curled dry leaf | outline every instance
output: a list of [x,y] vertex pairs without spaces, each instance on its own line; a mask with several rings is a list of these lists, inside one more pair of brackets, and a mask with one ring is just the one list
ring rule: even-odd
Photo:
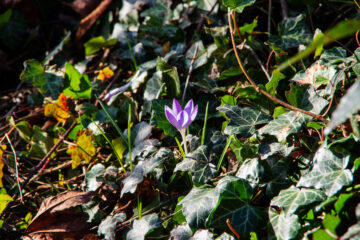
[[63,239],[67,238],[78,239],[89,233],[89,228],[87,223],[88,215],[83,212],[79,212],[77,207],[87,203],[94,197],[94,193],[88,192],[67,191],[48,198],[43,201],[38,212],[26,230],[26,235],[32,239]]

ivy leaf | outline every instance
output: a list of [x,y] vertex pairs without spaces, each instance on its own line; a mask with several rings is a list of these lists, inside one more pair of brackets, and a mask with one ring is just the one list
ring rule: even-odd
[[291,89],[286,94],[286,96],[290,104],[301,109],[315,113],[315,114],[319,114],[324,107],[328,104],[328,101],[321,97],[317,95],[315,91],[313,86],[309,85],[305,85],[299,86],[291,85]]
[[28,60],[24,62],[24,71],[21,73],[20,78],[23,81],[31,82],[32,85],[40,89],[43,94],[48,95],[55,99],[58,97],[62,90],[63,86],[63,78],[53,73],[47,73],[44,69],[40,62],[36,60]]
[[192,234],[191,228],[190,228],[188,224],[183,224],[176,226],[172,231],[171,229],[170,235],[170,239],[177,240],[187,240],[191,238]]
[[163,76],[163,73],[160,71],[158,71],[153,74],[153,75],[147,82],[145,91],[144,92],[144,99],[148,101],[151,101],[158,98],[160,95],[165,84],[162,80]]
[[195,151],[190,153],[184,160],[176,165],[174,172],[182,171],[186,171],[192,173],[193,177],[192,178],[195,183],[199,184],[203,184],[207,182],[216,176],[217,171],[215,163],[213,156],[209,156],[209,151],[207,145],[202,145],[195,150]]
[[74,169],[76,168],[80,165],[82,160],[85,160],[85,163],[89,163],[92,157],[95,156],[96,151],[95,147],[93,143],[93,135],[87,132],[79,132],[78,135],[79,136],[77,139],[76,145],[70,145],[67,151],[67,153],[71,155],[72,161],[72,168]]
[[219,202],[210,215],[207,222],[209,226],[215,227],[221,230],[227,230],[226,220],[230,219],[231,224],[238,233],[243,236],[248,236],[249,233],[258,229],[261,225],[263,221],[264,215],[262,211],[255,207],[250,205],[250,203],[252,196],[252,189],[247,181],[236,177],[228,176],[222,179],[221,179],[216,187],[220,194]]
[[99,37],[94,37],[92,38],[84,44],[85,50],[85,54],[86,56],[91,55],[99,51],[104,47],[110,47],[116,44],[117,43],[117,39],[113,39],[105,40],[106,39],[102,36],[97,36]]
[[265,170],[258,158],[254,158],[252,159],[248,159],[243,162],[240,167],[240,168],[236,174],[236,178],[237,177],[247,180],[252,187],[255,188],[263,177],[265,172]]
[[350,240],[360,240],[360,224],[359,222],[351,226],[347,229],[347,232],[339,239]]
[[302,127],[302,126],[305,121],[307,116],[301,113],[290,111],[290,112],[282,114],[275,119],[270,122],[265,126],[259,130],[259,134],[262,135],[267,134],[271,135],[276,136],[279,142],[286,140],[287,136],[291,135],[290,134],[299,132]]
[[77,99],[81,98],[90,99],[92,90],[90,80],[89,82],[89,77],[85,74],[81,74],[76,68],[69,63],[67,62],[65,65],[65,74],[64,91],[63,89],[64,94],[70,97]]
[[266,159],[271,156],[276,155],[280,155],[284,157],[286,157],[290,155],[294,148],[293,146],[288,146],[277,142],[271,143],[269,144],[265,142],[261,142],[261,143],[259,146],[258,152],[261,156],[262,159]]
[[13,201],[12,197],[6,193],[0,193],[0,213],[2,213],[5,208],[6,208],[7,204],[9,201]]
[[100,234],[104,235],[105,239],[106,240],[115,240],[116,238],[116,226],[117,224],[125,221],[126,219],[127,218],[125,213],[123,212],[121,212],[114,215],[109,215],[99,224],[98,231],[99,236]]
[[165,83],[167,87],[167,93],[168,93],[170,97],[177,97],[179,96],[181,92],[180,87],[180,83],[179,76],[177,70],[177,68],[172,66],[166,62],[163,58],[159,57],[158,56],[157,63],[157,69],[158,71],[162,71],[163,75],[163,80]]
[[[157,154],[154,154],[154,150],[149,150],[153,153],[149,157],[139,161],[137,165],[133,168],[132,172],[123,180],[123,185],[124,185],[121,192],[121,196],[126,193],[131,192],[129,193],[134,193],[137,187],[137,185],[143,181],[143,177],[151,172],[155,169],[161,166],[161,164],[165,161],[167,161],[173,157],[172,151],[170,149],[166,148],[161,148],[155,153]],[[155,147],[151,146],[149,147],[155,149],[153,148]],[[161,176],[157,176],[158,179]],[[145,150],[147,150],[146,147]]]
[[322,192],[324,191],[313,189],[300,189],[293,186],[289,188],[281,191],[279,195],[278,196],[273,198],[270,205],[273,206],[277,206],[283,209],[284,213],[288,215],[295,213],[297,209],[314,203],[319,202],[326,200],[326,195]]
[[269,208],[269,212],[270,224],[271,224],[276,236],[276,238],[280,240],[295,239],[301,227],[300,223],[299,222],[298,216],[294,214],[286,214],[282,211],[278,212],[271,208]]
[[66,122],[67,119],[71,117],[71,115],[68,104],[68,101],[70,101],[62,92],[55,103],[49,103],[44,106],[44,113],[45,117],[54,117],[57,121],[62,123]]
[[343,186],[347,186],[353,182],[353,176],[350,170],[346,169],[349,161],[350,156],[335,154],[329,150],[326,143],[324,143],[315,154],[313,162],[314,162],[313,169],[307,174],[302,176],[299,181],[297,185],[299,187],[312,187],[317,189],[321,189],[325,192],[328,197],[332,196],[338,192]]
[[[3,170],[4,164],[2,160],[2,158],[3,154],[6,149],[6,145],[0,145],[0,188],[3,188],[3,184],[2,180],[3,176]],[[0,212],[1,214],[1,210]]]
[[116,183],[116,175],[118,171],[118,169],[117,168],[113,166],[109,166],[109,167],[105,169],[105,168],[102,164],[98,163],[99,164],[94,165],[90,170],[86,172],[85,176],[86,186],[86,190],[89,191],[96,191],[101,185],[106,184],[110,186],[114,189],[118,189],[118,185]]
[[214,240],[236,240],[234,237],[229,234],[225,232],[223,233],[218,237]]
[[325,129],[324,133],[327,135],[337,126],[342,123],[360,108],[360,81],[356,81],[348,90],[346,94],[342,97],[336,109],[332,114],[330,123],[329,123]]
[[48,133],[43,131],[39,126],[35,125],[34,124],[30,144],[31,144],[30,148],[27,154],[29,156],[42,158],[43,157],[48,153],[53,146],[54,144],[54,138],[50,137]]
[[250,143],[245,143],[241,141],[237,138],[233,138],[232,143],[231,141],[230,147],[233,152],[236,156],[236,157],[240,164],[248,158],[252,158],[256,156],[257,154],[257,149],[256,145],[248,144]]
[[160,227],[161,225],[161,221],[159,217],[155,214],[151,214],[143,217],[139,220],[134,220],[131,229],[126,235],[126,239],[129,240],[144,240],[146,235],[155,229]]
[[217,108],[220,111],[224,113],[229,120],[229,122],[224,131],[225,134],[229,135],[236,134],[240,134],[244,137],[249,137],[256,132],[256,125],[261,125],[269,122],[271,117],[258,110],[246,107],[247,108],[242,108],[238,106],[233,106],[226,104]]
[[269,41],[270,43],[278,48],[285,50],[292,48],[297,47],[302,44],[303,45],[307,45],[311,43],[312,39],[312,35],[311,31],[307,28],[304,15],[299,15],[296,17],[290,17],[285,20],[281,22],[278,28],[279,34],[281,36],[271,35]]
[[213,232],[212,234],[209,230],[205,229],[200,229],[199,231],[198,229],[190,239],[191,240],[198,240],[209,239],[213,239]]
[[150,122],[151,125],[154,125],[163,130],[165,134],[172,137],[176,135],[177,133],[177,129],[173,126],[171,124],[167,119],[165,113],[165,105],[170,106],[172,106],[172,100],[162,99],[157,99],[152,101],[152,112]]
[[200,228],[204,227],[204,224],[211,211],[215,208],[218,201],[219,195],[218,191],[215,190],[215,188],[201,188],[193,187],[189,193],[177,204],[182,206],[182,212],[188,224],[193,228]]
[[225,6],[230,8],[233,11],[235,11],[241,14],[245,7],[253,5],[255,2],[255,0],[222,0],[222,2]]

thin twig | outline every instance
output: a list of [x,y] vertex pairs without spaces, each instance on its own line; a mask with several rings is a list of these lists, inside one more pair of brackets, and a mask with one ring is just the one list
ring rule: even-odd
[[[77,121],[74,121],[73,123],[59,140],[50,150],[36,166],[31,169],[29,174],[26,179],[21,186],[21,189],[24,189],[26,185],[30,182],[30,180],[35,173],[39,171],[47,160],[51,155],[63,141],[70,133],[77,123]],[[6,212],[6,211],[10,206],[10,205],[15,202],[12,201],[10,202],[8,202],[5,208],[1,214],[0,212],[0,218],[2,218]],[[17,192],[11,197],[15,200],[19,196],[19,192]]]
[[2,143],[5,139],[5,137],[6,139],[8,135],[10,135],[15,128],[16,127],[12,127],[4,136],[0,141],[0,146]]
[[230,8],[228,11],[228,21],[230,32],[233,49],[239,66],[245,76],[250,83],[255,89],[256,91],[261,93],[270,99],[283,106],[289,109],[294,111],[303,113],[307,115],[311,116],[324,122],[328,122],[328,120],[323,118],[321,115],[315,114],[293,106],[281,100],[270,94],[264,90],[258,87],[256,84],[248,74],[243,65],[241,61],[238,53],[237,50],[233,33],[233,28],[231,23]]
[[183,94],[182,98],[183,102],[185,100],[186,92],[188,86],[189,80],[193,70],[193,66],[195,61],[198,50],[199,45],[196,45],[193,57],[190,64],[189,71],[188,75],[187,76],[185,85]]
[[267,31],[270,37],[271,33],[271,14],[272,10],[271,12],[272,6],[272,0],[269,0],[268,5],[268,20],[267,18],[268,23],[267,27]]
[[266,63],[266,70],[269,71],[269,64],[272,56],[275,52],[276,51],[272,50],[269,55]]
[[238,239],[240,240],[240,236],[236,230],[235,230],[231,224],[229,217],[227,220],[226,218],[226,223],[229,228],[231,231],[237,238]]
[[5,136],[13,152],[14,156],[15,165],[16,177],[18,187],[20,195],[21,203],[25,202],[23,200],[23,198],[22,191],[20,182],[19,177],[18,164],[17,160],[17,156],[16,152],[8,135],[6,133]]
[[236,47],[240,49],[240,51],[243,47],[244,48],[250,51],[250,52],[255,58],[259,65],[261,69],[264,73],[269,82],[271,81],[271,78],[269,74],[265,68],[262,64],[259,58],[255,52],[249,45],[245,44],[240,44],[242,45]]

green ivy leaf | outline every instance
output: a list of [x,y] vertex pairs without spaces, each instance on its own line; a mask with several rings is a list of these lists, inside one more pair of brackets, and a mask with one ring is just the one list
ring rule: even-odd
[[181,93],[180,86],[180,82],[177,70],[177,68],[172,66],[166,62],[163,58],[159,57],[158,56],[157,63],[157,70],[162,72],[163,74],[162,76],[167,88],[167,94],[171,97],[178,97]]
[[280,194],[272,199],[270,205],[273,206],[277,206],[283,209],[283,210],[285,214],[290,215],[296,212],[296,210],[300,208],[314,203],[319,202],[326,200],[326,195],[322,192],[324,191],[313,189],[300,189],[293,186],[289,188],[281,191]]
[[132,223],[131,229],[126,235],[126,239],[129,240],[144,240],[146,235],[155,229],[160,227],[161,225],[161,219],[155,214],[151,214],[143,217],[139,220],[134,220],[133,225]]
[[193,187],[189,193],[180,201],[178,205],[182,205],[182,212],[185,217],[188,224],[193,228],[200,228],[204,227],[204,224],[207,218],[210,214],[213,209],[215,208],[218,201],[219,195],[218,191],[215,190],[215,188],[204,188],[206,187],[201,188]]
[[227,230],[226,220],[230,219],[231,224],[238,233],[242,236],[247,236],[250,232],[258,230],[263,222],[264,214],[260,209],[250,205],[250,203],[252,196],[252,189],[247,181],[236,177],[228,176],[220,180],[216,188],[220,195],[219,201],[216,207],[211,213],[208,219],[207,224],[221,230]]
[[290,91],[286,92],[286,96],[290,104],[298,108],[315,113],[315,114],[319,114],[323,108],[327,105],[328,105],[328,101],[321,97],[317,95],[315,91],[313,86],[309,85],[295,86],[297,85],[291,85]]
[[222,0],[222,2],[225,6],[230,8],[233,11],[235,11],[241,14],[245,7],[250,6],[254,4],[256,0]]
[[312,187],[317,189],[321,189],[325,192],[328,197],[332,196],[338,192],[343,186],[347,186],[353,182],[353,176],[350,170],[346,169],[349,161],[350,156],[335,154],[328,149],[325,142],[319,149],[316,153],[313,162],[314,162],[313,169],[307,174],[302,176],[299,181],[297,185],[299,187]]
[[40,62],[36,60],[28,60],[24,62],[24,71],[21,73],[20,78],[22,81],[26,81],[31,82],[32,85],[39,88],[44,95],[50,95],[53,99],[57,99],[61,92],[63,87],[63,78],[55,74],[46,72]]
[[270,122],[265,126],[259,130],[259,134],[262,135],[266,134],[276,136],[279,142],[285,141],[288,135],[299,132],[306,120],[307,116],[301,113],[290,111],[290,112],[282,114],[275,119]]
[[[134,193],[137,187],[137,185],[143,181],[143,177],[161,166],[164,161],[167,161],[173,157],[172,151],[167,148],[160,148],[154,155],[154,149],[153,145],[148,147],[143,150],[150,152],[150,156],[144,159],[139,161],[128,176],[123,180],[123,187],[121,191],[121,196],[126,193],[131,192],[129,193]],[[156,176],[158,180],[160,176]]]
[[270,207],[269,209],[269,213],[270,223],[275,233],[277,239],[281,240],[294,239],[296,238],[301,227],[298,216],[294,214],[285,214],[283,211],[279,212],[275,210]]
[[195,183],[199,184],[203,184],[215,177],[217,173],[216,164],[215,160],[218,160],[214,155],[210,156],[210,151],[206,145],[202,145],[195,150],[195,151],[188,154],[186,158],[181,162],[176,165],[174,172],[183,171],[190,172],[193,176],[192,178]]
[[77,69],[69,63],[67,62],[65,65],[65,74],[64,91],[63,89],[64,94],[70,97],[74,97],[76,99],[82,98],[89,99],[91,98],[91,93],[92,91],[91,84],[87,75],[79,73]]
[[113,46],[117,43],[117,39],[113,39],[105,40],[106,39],[102,36],[97,36],[99,37],[94,37],[92,38],[84,44],[85,50],[85,54],[86,56],[91,55],[99,51],[104,47],[109,47]]
[[304,15],[299,15],[296,17],[292,17],[288,18],[282,22],[280,24],[278,28],[279,36],[273,35],[270,36],[269,41],[270,43],[278,48],[286,50],[290,48],[298,47],[300,44],[306,45],[310,44],[312,39],[312,35],[311,31],[307,28]]
[[224,113],[229,120],[229,122],[224,131],[225,134],[229,135],[236,134],[240,134],[244,137],[252,137],[250,136],[256,132],[256,126],[264,124],[269,122],[271,118],[264,113],[255,109],[249,108],[248,107],[242,108],[238,106],[233,106],[225,104],[226,105],[221,106],[216,109]]
[[163,130],[165,134],[172,137],[176,135],[178,131],[177,130],[167,119],[165,113],[165,105],[169,106],[170,108],[172,105],[172,100],[160,99],[156,99],[152,101],[152,112],[150,122],[151,125],[154,125],[159,128]]

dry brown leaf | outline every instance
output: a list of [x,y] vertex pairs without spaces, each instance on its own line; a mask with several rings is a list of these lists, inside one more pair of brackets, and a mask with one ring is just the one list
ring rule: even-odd
[[293,80],[301,85],[309,84],[314,85],[315,83],[316,78],[315,73],[321,69],[325,69],[327,67],[323,65],[322,66],[318,60],[317,62],[312,65],[311,67],[306,70],[306,75],[304,78],[295,80]]
[[37,214],[29,225],[26,231],[27,236],[37,240],[42,239],[63,239],[67,238],[72,239],[80,239],[89,232],[88,224],[87,223],[88,215],[83,212],[79,212],[76,207],[89,202],[94,197],[94,193],[88,192],[67,191],[48,198],[43,201]]

